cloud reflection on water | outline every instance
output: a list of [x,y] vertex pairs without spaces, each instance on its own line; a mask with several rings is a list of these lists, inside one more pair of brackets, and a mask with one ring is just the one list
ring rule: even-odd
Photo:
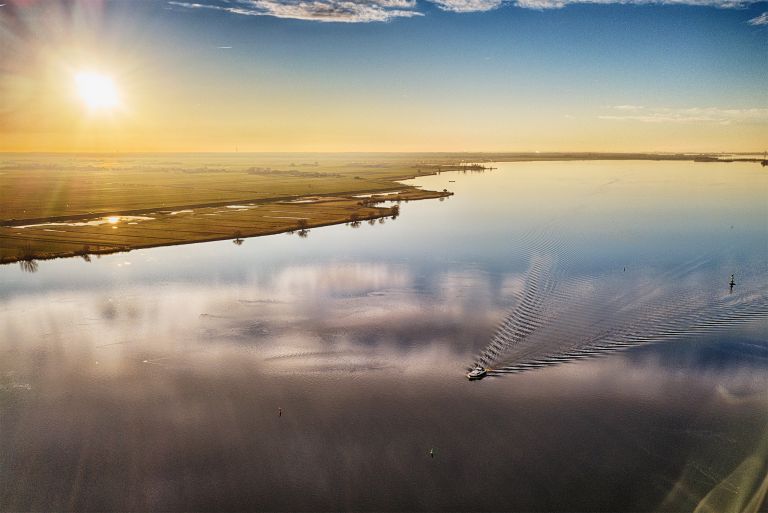
[[[665,499],[676,506],[694,504],[754,450],[768,410],[764,369],[736,362],[724,373],[715,368],[681,374],[652,353],[632,359],[620,357],[553,368],[527,375],[469,383],[460,374],[473,345],[483,344],[522,280],[513,274],[499,278],[480,272],[443,273],[426,289],[413,286],[412,277],[399,266],[361,263],[287,267],[273,275],[254,275],[242,284],[138,286],[95,294],[76,291],[14,297],[4,303],[3,360],[1,463],[15,471],[5,479],[0,501],[12,509],[331,509],[613,509],[656,509],[678,479],[688,482],[693,468],[712,477],[695,483],[689,494]],[[39,485],[50,491],[45,497],[35,493]],[[425,455],[434,446],[435,460]]]
[[[71,342],[39,344],[35,347],[4,347],[4,364],[18,368],[17,383],[30,382],[30,389],[1,390],[4,432],[0,462],[14,471],[5,477],[0,500],[11,509],[28,509],[241,510],[247,509],[508,510],[653,510],[683,474],[697,468],[711,477],[697,480],[686,505],[694,501],[754,450],[768,408],[764,394],[724,396],[715,385],[724,377],[716,372],[684,377],[648,362],[631,364],[620,358],[563,367],[511,378],[469,383],[439,362],[463,360],[447,346],[437,344],[411,351],[389,346],[354,346],[324,353],[278,354],[271,358],[241,344],[193,342],[194,352],[154,337],[164,352],[148,343],[95,348]],[[346,362],[373,367],[364,372],[348,372]],[[700,461],[701,454],[718,454],[720,459]],[[109,364],[105,351],[123,355]],[[425,454],[436,447],[434,460]],[[333,360],[330,372],[321,372]]]
[[[552,215],[559,216],[568,274],[567,295],[583,302],[595,294],[592,278],[619,271],[628,260],[633,282],[616,289],[641,290],[643,302],[665,295],[653,282],[658,273],[698,255],[718,216],[700,196],[675,195],[674,203],[696,203],[672,224],[654,219],[657,208],[667,217],[671,208],[665,185],[660,194],[646,180],[676,177],[668,165],[648,175],[643,168],[625,176],[641,180],[650,199],[640,213],[624,205],[639,189],[616,183],[621,193],[590,196],[587,218],[569,202],[573,186],[586,193],[615,174],[614,165],[595,164],[599,180],[557,164],[555,177],[541,164],[514,168],[514,182],[491,173],[476,181],[456,176],[467,188],[445,205],[408,204],[408,221],[352,231],[343,226],[317,230],[307,241],[289,237],[257,238],[238,248],[227,242],[132,252],[130,267],[122,254],[92,262],[50,261],[37,274],[13,277],[5,270],[0,310],[0,469],[0,505],[11,510],[661,510],[691,510],[751,455],[761,454],[759,441],[768,423],[766,325],[755,323],[686,343],[663,344],[601,359],[468,383],[461,372],[524,292],[529,247],[521,233],[542,217],[538,177],[552,182]],[[690,289],[736,262],[759,278],[761,259],[726,257],[678,285]],[[746,212],[739,210],[724,222],[754,222],[755,198],[745,195]],[[765,238],[760,231],[746,243],[727,243],[748,256]],[[619,241],[602,235],[634,227],[635,233]],[[479,203],[489,219],[479,229],[475,212]],[[699,234],[675,245],[679,233]],[[707,229],[689,230],[692,218]],[[686,494],[669,495],[682,482]],[[518,201],[510,204],[511,182]]]

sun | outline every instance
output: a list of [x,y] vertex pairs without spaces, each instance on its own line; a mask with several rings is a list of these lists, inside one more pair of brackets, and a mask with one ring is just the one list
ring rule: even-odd
[[88,71],[83,71],[75,74],[75,82],[78,94],[90,110],[110,110],[119,106],[120,102],[118,91],[113,80],[108,76],[99,73]]

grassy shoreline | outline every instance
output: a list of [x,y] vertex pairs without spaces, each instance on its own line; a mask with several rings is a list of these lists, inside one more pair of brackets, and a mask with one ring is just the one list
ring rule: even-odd
[[[14,227],[0,228],[0,248],[7,250],[11,241],[16,242],[16,254],[7,254],[0,256],[0,265],[61,258],[82,257],[87,259],[91,256],[127,252],[131,250],[225,240],[242,241],[242,239],[283,233],[298,232],[301,236],[313,228],[342,224],[358,225],[362,222],[399,216],[398,206],[384,207],[377,205],[383,202],[395,202],[442,198],[453,195],[450,191],[430,191],[410,188],[399,192],[374,192],[370,198],[358,198],[347,196],[326,195],[312,197],[309,204],[292,203],[305,197],[282,198],[278,201],[265,201],[260,204],[272,208],[297,208],[296,214],[308,216],[282,220],[276,225],[250,224],[254,220],[242,219],[244,214],[238,211],[218,215],[222,217],[223,224],[217,219],[217,225],[227,227],[213,233],[189,232],[185,238],[164,239],[148,241],[146,233],[134,239],[125,239],[119,243],[105,242],[100,238],[101,234],[72,227],[67,234],[76,234],[78,239],[62,239],[50,232],[40,236],[41,231],[52,225],[43,221],[38,229],[23,228],[25,234],[15,236],[2,233],[2,229],[9,230]],[[175,225],[182,224],[174,219],[169,224],[168,231],[173,231]],[[216,205],[216,207],[204,206],[201,210],[208,210],[227,205]],[[40,245],[49,247],[53,244],[53,249],[40,249]],[[78,215],[78,219],[88,219],[92,218]],[[252,221],[240,224],[230,225],[241,221]],[[311,212],[306,212],[310,205],[314,208]],[[106,223],[105,228],[117,228]],[[173,236],[178,237],[180,231],[175,231]],[[149,229],[138,229],[145,232]]]
[[[129,252],[134,250],[210,242],[229,240],[237,240],[232,235],[220,237],[205,238],[175,242],[140,244],[119,248],[115,247],[103,248],[95,247],[86,252],[78,251],[64,252],[56,254],[47,254],[19,257],[6,257],[0,258],[0,265],[41,260],[52,260],[62,258],[87,257]],[[328,226],[379,219],[398,215],[390,209],[383,209],[381,214],[355,219],[357,221],[341,220],[308,224],[306,230]],[[238,236],[243,239],[300,231],[296,225],[291,227],[281,228],[250,233],[242,233]]]

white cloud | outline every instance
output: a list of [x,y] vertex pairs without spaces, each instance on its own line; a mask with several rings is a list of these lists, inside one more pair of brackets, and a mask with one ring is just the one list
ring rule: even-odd
[[326,22],[345,22],[349,23],[364,22],[377,22],[389,21],[394,18],[419,16],[423,15],[415,9],[417,0],[259,0],[232,0],[224,3],[169,1],[171,5],[193,9],[201,8],[218,10],[241,15],[264,16]]
[[501,6],[504,0],[430,0],[433,4],[437,5],[440,9],[453,12],[479,12],[492,10]]
[[736,123],[768,123],[768,108],[727,109],[712,107],[675,108],[661,107],[649,107],[626,105],[608,106],[609,113],[597,117],[606,120],[633,121],[648,123],[710,123],[726,125]]
[[559,9],[569,5],[580,4],[600,4],[604,5],[611,4],[634,5],[677,5],[704,6],[722,8],[735,8],[750,4],[755,2],[755,0],[516,0],[513,4],[519,7],[542,10],[545,9]]
[[[213,9],[241,15],[266,16],[326,22],[344,22],[348,23],[369,22],[386,22],[396,18],[420,16],[425,15],[419,8],[417,0],[216,0],[202,0],[195,2],[173,0],[168,2],[170,5],[192,9]],[[590,4],[607,5],[612,4],[635,5],[683,5],[722,8],[737,8],[756,3],[759,0],[424,0],[445,11],[460,13],[491,11],[505,5],[513,5],[517,7],[537,10],[558,9],[575,4]],[[748,21],[752,25],[768,25],[768,12]]]
[[749,24],[755,26],[764,26],[768,25],[768,12],[764,12],[758,16],[749,20],[748,21]]

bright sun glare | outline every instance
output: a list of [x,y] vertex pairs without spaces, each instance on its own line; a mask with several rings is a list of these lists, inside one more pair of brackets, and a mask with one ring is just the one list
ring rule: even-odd
[[119,103],[119,96],[113,80],[109,77],[99,73],[91,72],[81,72],[76,75],[75,79],[78,92],[81,98],[90,109],[97,110],[108,110],[117,107]]

